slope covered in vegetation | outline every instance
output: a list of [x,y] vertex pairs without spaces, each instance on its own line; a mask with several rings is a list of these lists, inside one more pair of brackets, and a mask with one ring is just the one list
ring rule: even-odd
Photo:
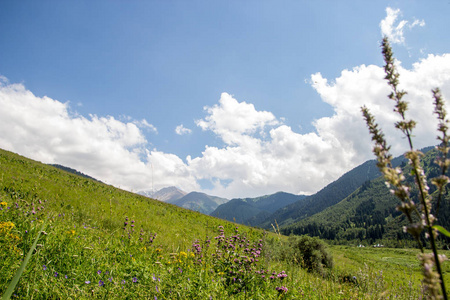
[[[134,194],[39,163],[0,149],[0,275],[0,294],[4,294],[38,234],[42,233],[29,261],[12,294],[12,299],[91,299],[95,298],[136,299],[326,299],[374,298],[381,287],[392,298],[417,298],[420,294],[420,268],[386,264],[382,266],[388,275],[383,282],[371,280],[375,273],[379,274],[378,263],[385,254],[374,255],[363,262],[351,259],[355,252],[364,257],[364,249],[333,248],[331,252],[339,258],[335,269],[329,269],[330,255],[311,250],[310,245],[323,244],[315,239],[302,238],[303,244],[288,241],[283,237],[228,222]],[[416,252],[412,251],[409,260],[415,261]],[[402,276],[407,268],[413,277]],[[362,271],[365,263],[375,267]],[[322,257],[327,257],[327,265],[322,265]],[[291,257],[302,257],[306,264]],[[308,269],[321,271],[311,273]]]
[[[368,245],[376,243],[397,247],[402,247],[406,245],[415,246],[415,242],[411,236],[403,232],[403,227],[408,223],[405,216],[396,209],[400,201],[392,194],[386,186],[384,176],[366,182],[353,193],[338,203],[316,214],[281,229],[284,234],[305,234],[331,240],[336,243],[342,243],[353,242],[353,244],[363,244]],[[441,202],[439,212],[433,212],[438,218],[437,224],[446,228],[450,227],[450,196],[447,189]],[[437,176],[440,170],[435,162],[437,150],[429,150],[424,156],[423,160],[424,169],[429,178]],[[447,249],[450,244],[450,240],[443,235],[439,237],[441,247]],[[411,173],[410,165],[402,164],[405,173]],[[413,198],[417,198],[417,190],[413,187],[411,193]],[[413,179],[409,178],[409,186],[414,187]],[[431,192],[436,188],[430,184]]]

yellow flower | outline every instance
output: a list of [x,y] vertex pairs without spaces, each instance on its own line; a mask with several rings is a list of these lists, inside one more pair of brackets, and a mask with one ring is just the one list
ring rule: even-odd
[[191,252],[190,255],[190,257],[195,257],[195,254]]
[[11,229],[15,227],[14,223],[13,223],[9,221],[5,222],[0,222],[0,232],[7,232],[11,231]]
[[75,234],[75,230],[70,230],[66,232],[69,234],[75,235],[73,234]]
[[182,251],[178,254],[181,256],[186,258],[187,257],[187,253],[183,251]]
[[7,202],[3,201],[1,203],[0,201],[0,205],[3,205],[5,208],[7,206]]
[[156,253],[157,251],[158,253],[162,251],[160,248],[155,249]]

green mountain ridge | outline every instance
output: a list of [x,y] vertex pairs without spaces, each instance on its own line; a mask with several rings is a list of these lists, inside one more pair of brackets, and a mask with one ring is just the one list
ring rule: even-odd
[[230,221],[233,221],[242,224],[253,226],[264,220],[272,213],[280,208],[295,202],[300,201],[306,197],[305,195],[296,195],[284,192],[276,192],[278,193],[252,198],[237,198],[232,200],[217,207],[210,215]]
[[[366,182],[346,198],[320,212],[289,225],[282,227],[281,232],[288,235],[293,234],[299,235],[306,234],[330,240],[343,241],[351,241],[368,244],[380,241],[391,246],[400,247],[411,241],[412,245],[412,237],[408,234],[404,233],[402,227],[408,224],[404,215],[396,209],[400,201],[392,195],[386,185],[383,175]],[[437,218],[437,224],[441,225],[447,229],[450,225],[450,199],[449,190],[446,189]],[[422,161],[425,173],[433,177],[439,174],[439,168],[434,162],[437,154],[437,150],[427,151]],[[402,167],[405,174],[411,174],[410,166],[403,163]],[[411,197],[417,200],[417,189],[411,188]],[[409,186],[414,187],[414,182],[411,177],[407,179]],[[444,244],[450,242],[450,240],[440,236]],[[430,193],[434,193],[434,188],[430,182]]]
[[[261,222],[256,225],[268,229],[273,225],[276,223],[281,227],[285,227],[289,225],[300,221],[324,210],[338,203],[347,197],[367,181],[377,178],[381,175],[376,165],[376,160],[369,160],[349,171],[333,182],[328,185],[318,192],[301,200],[281,208],[276,211],[271,215]],[[402,155],[392,160],[393,165],[398,166],[407,161]],[[430,147],[423,150],[426,151],[434,147]]]

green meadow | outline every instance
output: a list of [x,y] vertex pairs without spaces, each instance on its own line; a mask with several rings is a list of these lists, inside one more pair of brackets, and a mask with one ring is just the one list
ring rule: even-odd
[[[286,259],[289,243],[287,236],[239,225],[118,189],[95,180],[87,179],[0,149],[0,294],[6,296],[6,292],[29,250],[33,250],[32,255],[11,295],[12,299],[244,299],[418,299],[422,296],[421,271],[417,259],[418,249],[362,248],[346,246],[327,246],[335,265],[320,272],[308,270],[303,261]],[[445,285],[449,286],[450,263],[444,262]],[[41,231],[35,250],[31,245]]]

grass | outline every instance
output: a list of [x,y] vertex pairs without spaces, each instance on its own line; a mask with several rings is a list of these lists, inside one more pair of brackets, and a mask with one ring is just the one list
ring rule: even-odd
[[[94,298],[137,299],[387,299],[418,299],[421,293],[420,276],[415,250],[358,248],[332,246],[330,250],[334,256],[335,268],[322,276],[308,272],[296,264],[279,260],[276,250],[287,246],[285,237],[234,224],[124,191],[102,183],[79,177],[0,149],[0,275],[0,294],[4,295],[7,288],[39,233],[44,221],[46,227],[12,295],[12,299],[90,299]],[[447,262],[443,267],[448,274],[450,267]]]

